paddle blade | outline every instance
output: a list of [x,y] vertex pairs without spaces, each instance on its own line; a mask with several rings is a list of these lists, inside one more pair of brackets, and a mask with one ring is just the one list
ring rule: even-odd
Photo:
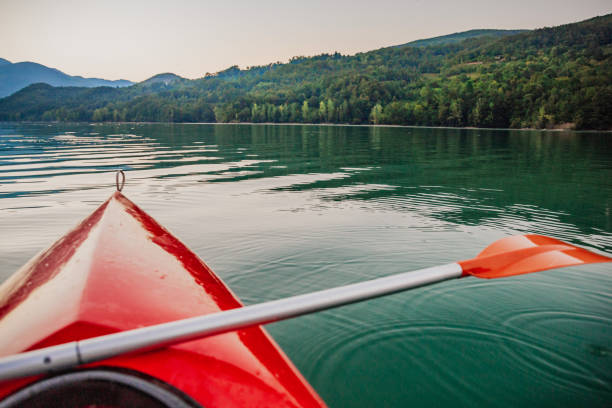
[[521,235],[501,239],[488,246],[475,258],[459,262],[463,270],[463,276],[471,275],[481,278],[498,278],[523,274],[563,267],[605,262],[611,262],[612,258],[597,254],[553,238],[539,235]]

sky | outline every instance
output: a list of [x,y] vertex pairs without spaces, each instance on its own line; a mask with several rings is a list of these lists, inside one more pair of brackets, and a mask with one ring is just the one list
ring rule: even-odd
[[279,61],[284,62],[294,56],[308,56],[337,51],[345,55],[476,28],[529,29],[565,24],[612,12],[612,0],[517,0],[500,2],[493,0],[299,0],[227,0],[223,1],[191,0],[162,1],[158,0],[0,0],[0,56],[13,62],[32,61],[58,69],[71,75],[140,81],[159,73],[170,72],[189,78],[198,78],[236,64],[242,68]]

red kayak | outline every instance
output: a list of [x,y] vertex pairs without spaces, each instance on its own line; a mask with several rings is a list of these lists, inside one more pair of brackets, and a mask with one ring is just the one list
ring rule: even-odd
[[[240,301],[216,275],[188,248],[122,194],[118,191],[78,226],[33,259],[0,286],[0,357],[73,341],[240,307]],[[322,407],[324,403],[262,327],[256,326],[147,352],[115,357],[49,376],[36,376],[0,382],[0,407],[34,406],[103,407],[129,406],[134,407]]]

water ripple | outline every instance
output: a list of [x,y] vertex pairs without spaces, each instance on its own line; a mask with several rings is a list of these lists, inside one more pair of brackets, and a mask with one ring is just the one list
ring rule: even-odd
[[[473,257],[493,240],[514,234],[541,233],[607,253],[612,253],[612,152],[608,134],[563,134],[475,130],[294,126],[0,124],[0,281],[4,279],[28,259],[67,231],[114,191],[114,169],[127,170],[126,194],[198,253],[247,305]],[[492,281],[466,278],[271,325],[270,332],[330,406],[364,407],[377,406],[608,406],[612,396],[612,276],[608,264],[576,267]]]

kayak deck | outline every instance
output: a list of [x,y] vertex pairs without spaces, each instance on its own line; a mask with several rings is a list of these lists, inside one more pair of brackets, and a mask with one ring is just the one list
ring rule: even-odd
[[[200,259],[175,237],[119,192],[115,192],[111,197],[73,230],[30,261],[0,287],[0,357],[67,342],[240,307],[240,301]],[[134,370],[162,381],[175,387],[206,407],[257,406],[326,406],[263,328],[256,326],[250,328],[193,341],[155,351],[117,357],[93,364],[87,367],[110,367]],[[0,399],[38,378],[30,378],[0,383]]]

